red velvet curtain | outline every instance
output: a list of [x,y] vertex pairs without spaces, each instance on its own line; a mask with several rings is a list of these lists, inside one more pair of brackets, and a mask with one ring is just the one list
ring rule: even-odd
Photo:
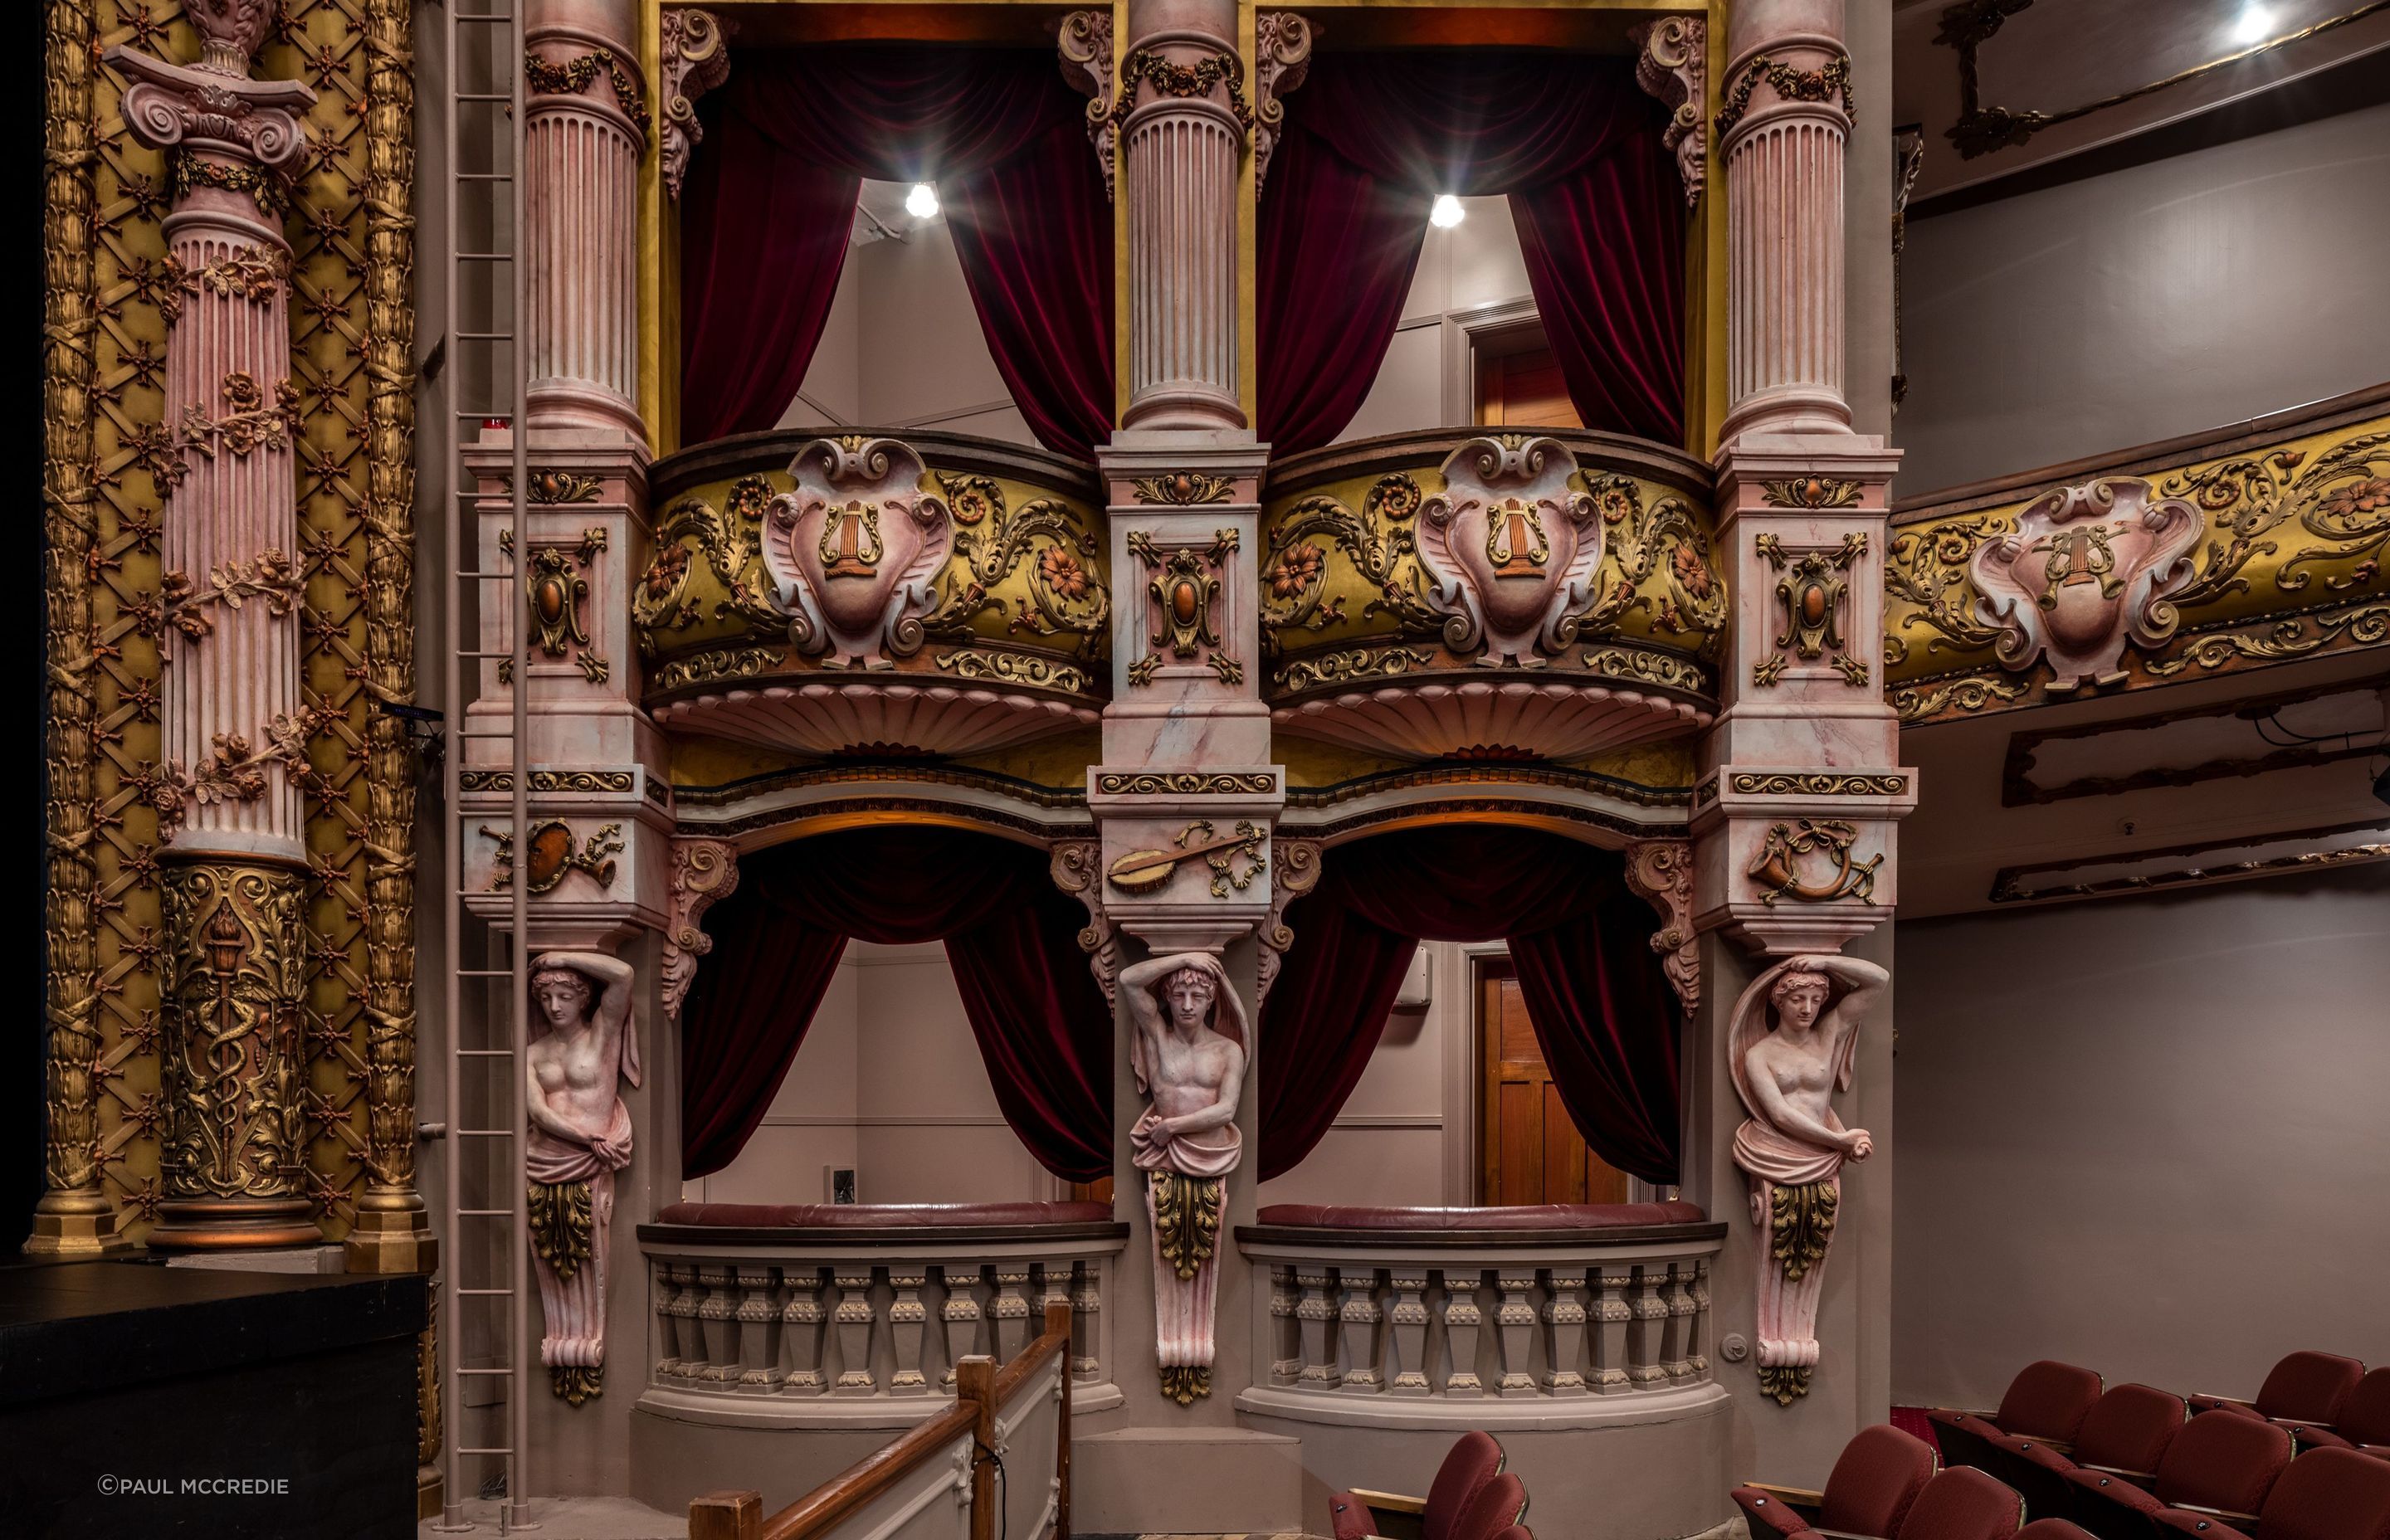
[[1474,943],[1506,937],[1538,1041],[1568,1111],[1594,1152],[1613,1166],[1658,1184],[1678,1181],[1678,1006],[1648,939],[1659,924],[1655,912],[1625,885],[1621,856],[1526,828],[1474,827],[1401,831],[1359,841],[1327,853],[1318,887],[1289,907],[1294,941],[1265,1007],[1259,1046],[1261,1178],[1266,1180],[1295,1168],[1323,1136],[1370,1059],[1419,939]]
[[1319,446],[1342,431],[1367,395],[1393,337],[1427,232],[1426,214],[1435,194],[1509,195],[1538,312],[1584,423],[1675,444],[1683,435],[1683,210],[1673,159],[1662,142],[1667,113],[1635,83],[1631,59],[1547,52],[1447,50],[1320,55],[1293,96],[1261,206],[1258,253],[1260,432],[1281,454]]
[[1111,1173],[1111,1015],[1076,940],[1085,912],[1052,885],[1043,852],[984,834],[934,828],[851,830],[803,840],[741,859],[739,889],[704,917],[714,947],[699,969],[683,1012],[683,1161],[687,1176],[719,1171],[739,1152],[770,1105],[803,1039],[850,937],[889,944],[944,940],[964,1007],[1004,1117],[1041,1164],[1065,1181],[1094,1181]]
[[1085,126],[1085,102],[1063,80],[1049,50],[847,47],[743,51],[727,84],[705,100],[706,135],[693,158],[682,204],[683,440],[689,443],[774,426],[803,380],[837,288],[860,178],[935,182],[978,317],[1000,374],[1036,436],[1050,448],[1084,456],[1111,434],[1112,218]]

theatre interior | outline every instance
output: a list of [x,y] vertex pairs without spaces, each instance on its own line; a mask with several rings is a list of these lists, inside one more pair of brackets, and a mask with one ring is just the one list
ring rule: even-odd
[[0,1161],[0,1534],[283,1537],[541,1534],[555,1540],[2390,1540],[2390,0],[37,0],[41,154],[19,139],[43,284],[10,302],[39,379],[39,641],[17,672],[39,728],[39,999],[15,1011]]

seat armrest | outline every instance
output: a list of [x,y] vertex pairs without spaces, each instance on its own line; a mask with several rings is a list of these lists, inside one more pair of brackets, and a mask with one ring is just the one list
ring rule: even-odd
[[1426,1501],[1424,1497],[1406,1495],[1354,1487],[1349,1494],[1370,1509],[1423,1516]]
[[2254,1525],[2260,1521],[2257,1515],[2184,1502],[2170,1505],[2178,1510],[2222,1519],[2238,1526]]
[[1813,1528],[1810,1533],[1826,1540],[1878,1540],[1878,1537],[1863,1536],[1854,1533],[1829,1529],[1818,1529]]
[[2077,1465],[2079,1469],[2122,1478],[2144,1488],[2155,1479],[2153,1472],[2142,1472],[2121,1468],[2085,1463]]
[[1820,1491],[1785,1486],[1755,1481],[1748,1481],[1741,1484],[1764,1493],[1789,1507],[1798,1509],[1817,1510],[1822,1507],[1824,1495]]
[[2206,1392],[2193,1392],[2187,1400],[2193,1404],[2204,1404],[2212,1406],[2235,1405],[2255,1409],[2255,1404],[2254,1399],[2234,1397]]

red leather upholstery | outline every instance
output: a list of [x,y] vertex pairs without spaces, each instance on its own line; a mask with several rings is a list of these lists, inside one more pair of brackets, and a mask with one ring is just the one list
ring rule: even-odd
[[2097,1540],[2087,1531],[2067,1520],[2060,1518],[2047,1518],[2031,1521],[2017,1533],[2015,1540]]
[[2252,1406],[2196,1395],[2191,1398],[2194,1410],[2222,1409],[2246,1416],[2331,1425],[2337,1422],[2343,1405],[2366,1373],[2362,1362],[2341,1355],[2314,1352],[2296,1352],[2282,1357],[2268,1375]]
[[1961,1468],[1943,1470],[1927,1482],[1897,1529],[1896,1540],[2011,1540],[2024,1521],[2023,1502],[2015,1492],[1980,1470]]
[[2332,1430],[2301,1427],[2293,1431],[2300,1445],[2358,1448],[2390,1458],[2390,1366],[2369,1371],[2346,1397]]
[[1360,1540],[1374,1533],[1374,1521],[1369,1509],[1358,1498],[1349,1492],[1334,1492],[1330,1498],[1331,1526],[1333,1540]]
[[1109,1203],[1077,1201],[885,1205],[770,1204],[681,1202],[665,1205],[657,1218],[662,1224],[729,1228],[812,1228],[951,1227],[1073,1224],[1109,1221],[1114,1216]]
[[2073,1443],[2101,1394],[2101,1378],[2092,1370],[2045,1359],[2026,1366],[2011,1381],[2000,1404],[1995,1419],[2003,1433]]
[[[2258,1534],[2265,1540],[2390,1540],[2390,1463],[2347,1450],[2319,1449],[2294,1459],[2274,1485],[2259,1512]],[[2170,1510],[2160,1517],[2168,1529],[2215,1539],[2238,1533],[2227,1525],[2200,1514]]]
[[1534,1540],[1532,1533],[1524,1524],[1514,1524],[1501,1532],[1494,1540]]
[[1527,1508],[1527,1495],[1518,1477],[1506,1471],[1490,1477],[1460,1508],[1446,1533],[1446,1540],[1494,1540],[1523,1521]]
[[2271,1487],[2292,1457],[2289,1432],[2277,1425],[2229,1412],[2210,1411],[2192,1418],[2172,1440],[2149,1492],[2117,1477],[2082,1469],[2067,1473],[2076,1495],[2076,1519],[2101,1535],[2130,1540],[2152,1533],[2159,1510],[2186,1504],[2248,1514],[2258,1513]]
[[1448,1540],[1455,1522],[1477,1494],[1504,1469],[1506,1454],[1495,1437],[1481,1431],[1471,1431],[1457,1441],[1441,1464],[1427,1495],[1423,1522],[1424,1540]]
[[2145,1385],[2127,1383],[2106,1391],[2085,1419],[2070,1453],[2063,1454],[2035,1439],[2003,1435],[1992,1441],[1994,1459],[1983,1468],[2021,1493],[2033,1518],[2061,1517],[2073,1513],[2073,1495],[2065,1475],[2078,1466],[2099,1466],[2153,1476],[2171,1441],[2186,1421],[2186,1407],[2180,1397]]
[[1381,1207],[1336,1205],[1277,1204],[1260,1208],[1256,1223],[1267,1226],[1377,1230],[1572,1229],[1703,1222],[1708,1216],[1699,1204],[1673,1201],[1638,1204],[1556,1204],[1486,1208]]
[[[1934,1476],[1938,1462],[1930,1445],[1887,1424],[1865,1428],[1846,1444],[1827,1480],[1815,1527],[1875,1537],[1894,1537],[1921,1492]],[[1810,1520],[1757,1488],[1739,1485],[1730,1495],[1743,1512],[1754,1537],[1798,1534],[1811,1528]]]

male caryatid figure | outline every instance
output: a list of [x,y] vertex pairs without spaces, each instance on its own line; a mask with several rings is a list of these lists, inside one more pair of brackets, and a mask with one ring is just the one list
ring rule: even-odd
[[540,1350],[542,1362],[550,1367],[554,1392],[576,1406],[601,1390],[608,1241],[614,1198],[614,1174],[630,1163],[633,1139],[630,1112],[619,1095],[618,1077],[636,1088],[642,1076],[631,1016],[633,971],[628,965],[600,953],[557,951],[537,957],[530,982],[534,1023],[526,1059],[529,1136],[525,1149],[529,1228],[546,1324]]
[[1832,1094],[1850,1087],[1858,1027],[1889,981],[1889,973],[1867,961],[1830,955],[1803,955],[1787,959],[1756,978],[1737,1000],[1728,1044],[1731,1074],[1750,1115],[1734,1136],[1733,1157],[1752,1179],[1752,1221],[1767,1232],[1767,1253],[1761,1260],[1757,1309],[1758,1370],[1762,1390],[1783,1405],[1806,1392],[1819,1353],[1815,1328],[1824,1260],[1837,1216],[1842,1164],[1867,1159],[1874,1148],[1866,1129],[1846,1129],[1831,1106]]
[[1151,1103],[1131,1130],[1133,1163],[1147,1174],[1147,1204],[1154,1240],[1157,1353],[1163,1392],[1184,1405],[1209,1392],[1214,1341],[1217,1249],[1225,1205],[1225,1177],[1239,1162],[1241,1140],[1235,1123],[1247,1062],[1247,1031],[1242,1007],[1216,957],[1190,952],[1153,958],[1123,971],[1118,985],[1129,1002],[1135,1028],[1130,1060],[1138,1089]]

